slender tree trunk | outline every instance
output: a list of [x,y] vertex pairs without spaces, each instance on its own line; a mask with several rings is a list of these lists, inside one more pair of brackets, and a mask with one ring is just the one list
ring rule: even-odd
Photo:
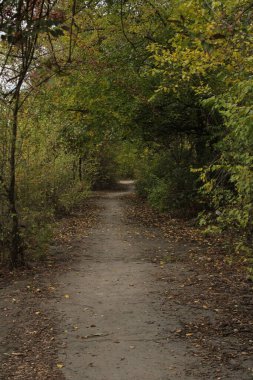
[[74,159],[72,169],[73,178],[73,181],[77,180],[76,179],[76,162]]
[[22,241],[20,233],[20,228],[16,202],[16,152],[17,138],[18,124],[19,102],[20,94],[17,90],[13,111],[12,130],[11,144],[10,165],[10,173],[9,196],[9,203],[11,219],[12,224],[11,231],[10,254],[10,268],[18,267],[16,266],[20,265],[24,265],[24,256],[23,252]]
[[196,155],[197,161],[200,165],[201,164],[206,161],[205,160],[206,144],[206,139],[204,135],[203,137],[203,132],[205,129],[204,118],[200,109],[197,110],[198,130],[198,136],[195,145]]
[[82,181],[82,159],[80,156],[79,161],[79,180]]

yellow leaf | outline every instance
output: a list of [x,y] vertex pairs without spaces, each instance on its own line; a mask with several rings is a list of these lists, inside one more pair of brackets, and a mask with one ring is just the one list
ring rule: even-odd
[[58,368],[60,369],[64,367],[64,365],[60,363],[58,363],[57,365],[57,369]]
[[67,299],[71,298],[70,297],[68,294],[66,294],[63,296]]

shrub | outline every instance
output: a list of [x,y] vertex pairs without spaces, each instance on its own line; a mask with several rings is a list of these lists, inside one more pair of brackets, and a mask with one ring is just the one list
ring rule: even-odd
[[175,160],[172,150],[163,153],[156,154],[143,160],[138,173],[138,178],[136,188],[140,196],[147,198],[151,206],[161,211],[169,211],[182,213],[182,211],[189,213],[196,213],[198,209],[198,198],[196,189],[197,187],[197,175],[191,172],[191,162],[189,159],[189,153],[187,148],[181,156],[180,161]]

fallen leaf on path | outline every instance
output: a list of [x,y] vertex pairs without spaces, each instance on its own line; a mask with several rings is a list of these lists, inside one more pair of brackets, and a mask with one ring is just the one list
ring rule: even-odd
[[95,334],[87,335],[81,338],[83,339],[87,339],[96,337],[100,337],[110,335],[108,334],[97,333]]

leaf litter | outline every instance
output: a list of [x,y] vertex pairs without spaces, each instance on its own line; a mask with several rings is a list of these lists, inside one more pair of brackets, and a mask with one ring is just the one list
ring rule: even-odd
[[168,214],[161,214],[151,209],[145,202],[140,200],[136,195],[130,194],[128,198],[128,203],[126,208],[127,220],[137,224],[141,222],[146,228],[146,236],[153,236],[154,232],[150,227],[155,227],[156,232],[168,240],[168,257],[160,256],[157,251],[148,253],[150,260],[158,264],[163,271],[159,280],[167,281],[167,289],[164,295],[164,303],[171,310],[177,307],[191,307],[194,316],[183,315],[180,321],[182,327],[174,331],[175,339],[186,339],[193,346],[201,349],[203,357],[230,368],[235,371],[244,371],[246,378],[253,378],[253,299],[252,295],[253,283],[247,277],[245,262],[241,257],[234,257],[230,260],[229,242],[227,237],[223,236],[213,237],[208,237],[191,221],[172,217]]
[[[98,221],[98,207],[88,200],[84,207],[73,215],[58,220],[55,230],[53,243],[43,261],[30,263],[30,268],[13,272],[9,272],[3,268],[0,269],[0,287],[1,291],[0,298],[1,321],[0,340],[0,379],[7,380],[43,380],[48,379],[61,380],[65,379],[61,371],[65,364],[58,362],[57,353],[59,344],[57,340],[59,321],[52,310],[48,310],[45,306],[50,298],[55,296],[57,285],[55,281],[55,272],[68,270],[68,265],[76,258],[72,252],[66,249],[79,237],[85,238],[89,233],[89,229],[93,227]],[[70,295],[66,294],[62,296],[68,301]]]

